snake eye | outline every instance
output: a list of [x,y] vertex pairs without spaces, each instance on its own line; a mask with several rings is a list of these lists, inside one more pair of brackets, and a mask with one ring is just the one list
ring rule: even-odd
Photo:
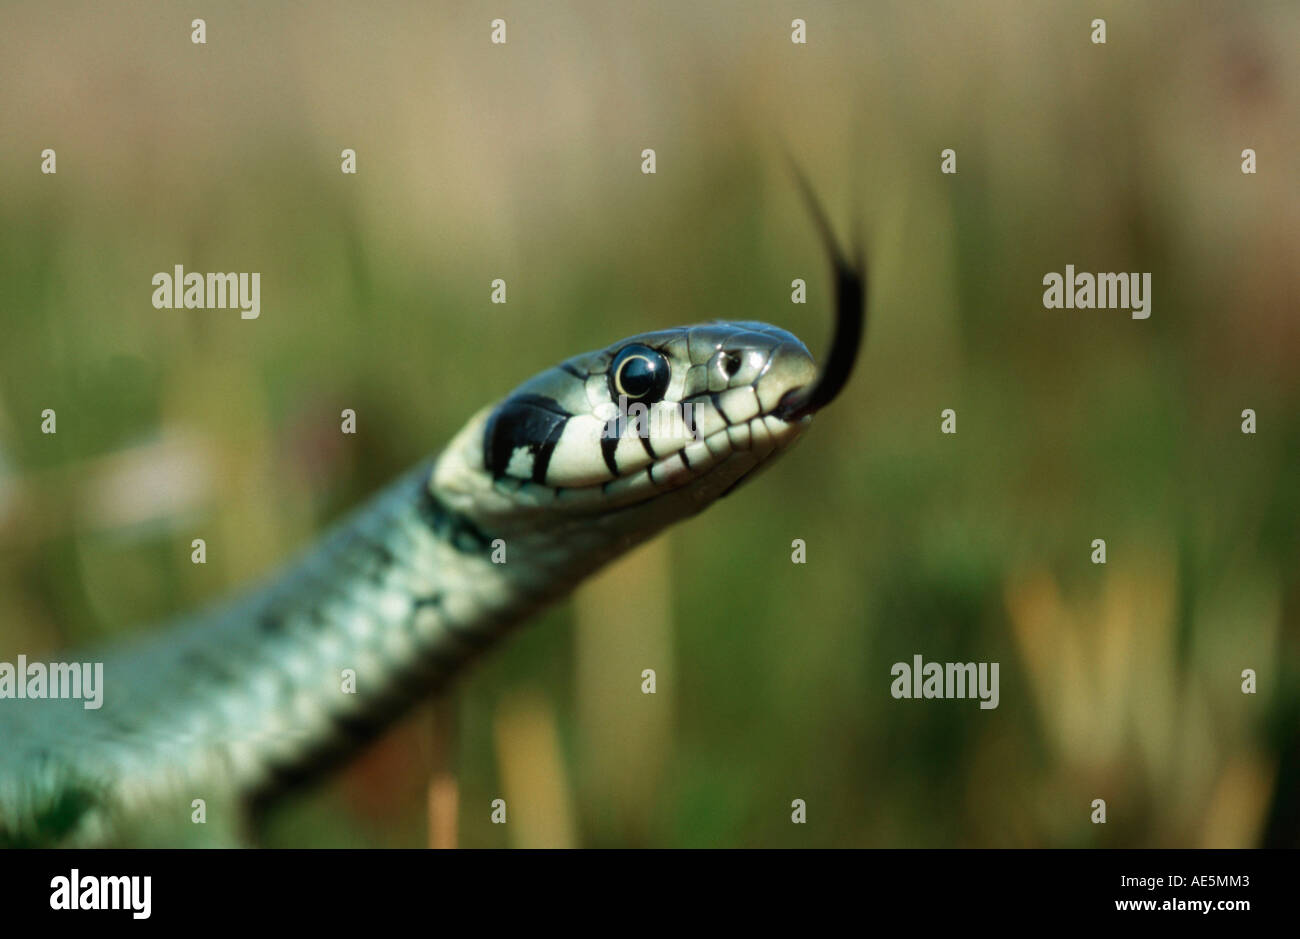
[[614,359],[610,370],[612,394],[616,398],[622,396],[628,399],[652,403],[661,399],[666,391],[670,377],[670,366],[665,357],[657,351],[642,345],[630,345],[621,350]]

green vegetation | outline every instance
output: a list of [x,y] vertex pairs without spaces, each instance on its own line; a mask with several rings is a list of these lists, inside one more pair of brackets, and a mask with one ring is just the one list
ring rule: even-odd
[[[872,265],[872,311],[863,358],[849,390],[772,470],[510,639],[452,689],[452,764],[433,753],[431,713],[419,713],[338,779],[279,808],[264,831],[268,845],[423,845],[430,765],[455,774],[463,846],[540,842],[608,846],[1233,846],[1296,840],[1300,698],[1300,327],[1295,308],[1300,234],[1294,118],[1300,93],[1295,7],[1250,4],[1225,22],[1181,3],[1113,11],[1106,47],[1088,42],[1089,12],[1071,4],[1027,16],[964,4],[809,5],[809,46],[791,45],[782,6],[655,4],[615,16],[603,6],[502,3],[511,43],[493,48],[480,11],[323,4],[294,18],[249,6],[209,26],[209,46],[190,46],[186,20],[134,2],[76,23],[30,5],[0,36],[0,180],[0,660],[126,636],[268,573],[343,511],[445,441],[475,411],[543,367],[626,334],[718,317],[763,319],[796,331],[819,356],[831,329],[826,265],[779,151],[783,140],[827,199],[841,231],[860,218]],[[1001,662],[1001,706],[890,698],[891,664],[925,660]],[[1111,310],[1044,310],[1041,278],[1065,268],[1152,273],[1151,319]],[[150,278],[178,263],[193,271],[260,271],[262,312],[153,309]],[[511,825],[487,822],[496,797],[510,801]],[[56,147],[58,175],[40,176],[38,153]],[[356,177],[338,172],[343,147],[359,151]],[[337,432],[342,408],[357,410],[357,436]],[[658,174],[640,174],[641,148],[657,148]],[[207,539],[208,564],[189,563],[191,538]],[[1260,173],[1240,173],[1242,148],[1259,151]],[[794,277],[809,282],[807,306],[788,302]],[[494,277],[507,279],[509,303],[488,302]],[[1241,669],[1258,671],[1259,694],[1241,694]],[[957,175],[938,172],[944,147],[957,150]],[[807,800],[808,824],[790,824],[792,799]],[[654,698],[638,690],[645,667],[660,676]],[[939,434],[942,409],[957,411],[957,434]],[[1107,565],[1089,563],[1093,538],[1106,539]],[[1089,823],[1094,798],[1107,800],[1107,825]],[[58,434],[40,434],[44,408],[57,410]],[[808,564],[791,564],[792,539],[807,541]],[[1244,408],[1258,413],[1258,433],[1240,433]],[[552,827],[528,829],[530,807]]]

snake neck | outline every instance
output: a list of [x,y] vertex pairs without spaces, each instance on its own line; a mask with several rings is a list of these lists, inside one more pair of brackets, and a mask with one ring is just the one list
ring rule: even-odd
[[560,593],[597,562],[568,546],[521,536],[504,543],[446,505],[430,487],[432,460],[401,478],[337,526],[320,544],[266,587],[105,656],[102,707],[86,711],[78,700],[6,701],[0,721],[0,843],[101,842],[118,836],[118,819],[138,817],[143,809],[186,820],[193,800],[223,793],[258,803],[309,780],[362,747],[514,624]]
[[209,743],[240,790],[262,798],[316,777],[325,764],[342,761],[381,732],[418,701],[445,684],[471,658],[491,645],[500,635],[571,584],[558,585],[547,562],[529,564],[528,555],[448,507],[430,487],[431,463],[409,473],[339,526],[306,559],[263,591],[221,615],[218,629],[197,622],[167,653],[186,682],[209,683],[212,695],[195,694],[195,709],[226,716]]

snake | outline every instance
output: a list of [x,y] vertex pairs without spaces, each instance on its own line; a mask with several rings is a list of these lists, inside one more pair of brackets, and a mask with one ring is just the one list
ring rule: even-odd
[[302,555],[260,585],[135,639],[73,657],[103,663],[102,701],[96,710],[73,698],[0,699],[0,846],[166,845],[201,804],[205,823],[226,818],[230,832],[244,831],[249,813],[340,765],[510,631],[613,559],[733,492],[790,447],[846,383],[858,354],[865,315],[865,266],[841,252],[819,203],[800,177],[834,273],[835,324],[830,349],[820,372],[803,342],[785,329],[752,320],[720,320],[635,335],[547,368],[472,416],[451,441],[347,515]]

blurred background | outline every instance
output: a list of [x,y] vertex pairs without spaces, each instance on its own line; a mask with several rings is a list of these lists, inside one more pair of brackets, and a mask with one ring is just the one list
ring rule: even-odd
[[[473,412],[557,360],[637,332],[717,317],[762,319],[795,331],[821,356],[831,328],[826,263],[781,153],[788,146],[821,192],[840,231],[860,225],[872,261],[871,327],[854,382],[795,450],[755,482],[619,565],[513,636],[336,778],[277,807],[259,836],[266,846],[1239,846],[1300,843],[1300,330],[1296,310],[1300,245],[1300,5],[1284,3],[774,3],[225,3],[194,10],[137,2],[4,5],[0,39],[0,661],[126,636],[248,584],[311,543],[329,522],[448,439]],[[1001,705],[892,699],[890,665],[925,660],[1001,662]],[[153,309],[151,276],[179,264],[192,271],[261,271],[263,312]],[[1152,273],[1151,319],[1105,310],[1043,310],[1043,275],[1076,269]],[[489,824],[492,799],[507,799],[510,824]],[[357,436],[339,434],[341,409],[357,410]],[[207,539],[208,564],[189,563],[193,537]],[[1241,669],[1258,671],[1258,695],[1241,693]],[[795,277],[809,281],[808,304],[789,302]],[[939,434],[942,409],[957,411],[957,435]],[[356,149],[358,175],[339,172],[342,149]],[[57,410],[58,435],[40,433],[42,409]],[[657,670],[658,694],[640,694],[642,669]],[[939,174],[942,149],[956,150],[957,175]],[[495,277],[508,281],[508,304],[489,303]],[[488,42],[495,17],[507,20],[507,45]],[[190,19],[202,15],[208,44],[192,45]],[[790,42],[792,18],[807,20],[807,45]],[[39,173],[44,148],[57,150],[57,175]],[[1107,540],[1107,564],[1090,564],[1093,538]],[[807,801],[807,824],[791,825],[791,800]],[[1107,800],[1108,824],[1089,823],[1095,798]],[[1093,18],[1107,19],[1107,44],[1090,42]],[[657,174],[641,174],[642,149],[657,150]],[[807,541],[807,564],[791,564],[792,539]],[[1239,168],[1246,147],[1258,152],[1258,175]],[[1257,434],[1240,432],[1244,408],[1258,413]]]

